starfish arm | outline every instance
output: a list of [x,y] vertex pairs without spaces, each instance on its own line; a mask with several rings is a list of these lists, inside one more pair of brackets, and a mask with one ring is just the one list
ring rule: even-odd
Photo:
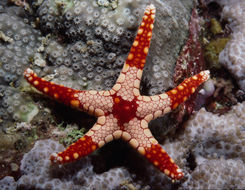
[[62,152],[56,153],[51,154],[50,159],[52,162],[62,164],[72,162],[79,159],[84,157],[96,150],[96,149],[101,147],[106,143],[118,138],[122,132],[119,127],[115,124],[115,118],[111,115],[107,116],[102,116],[98,117],[98,121],[96,123],[85,135]]
[[123,139],[129,142],[129,144],[150,161],[156,167],[166,174],[169,177],[174,180],[179,179],[183,177],[183,174],[179,168],[170,157],[162,147],[158,144],[157,140],[153,137],[151,132],[148,127],[148,123],[145,119],[140,120],[136,118],[133,118],[128,124],[128,125],[122,135]]
[[208,80],[210,76],[210,72],[207,70],[205,71],[203,71],[198,74],[186,79],[180,84],[175,88],[167,92],[166,94],[170,97],[171,101],[171,109],[175,109],[178,105],[184,102],[189,98],[191,94],[193,94],[198,87],[204,82]]
[[[114,91],[119,91],[117,95],[128,97],[127,100],[132,100],[133,96],[138,96],[139,94],[139,88],[143,70],[145,62],[146,62],[146,57],[148,53],[149,48],[152,35],[153,26],[155,15],[155,8],[153,4],[147,6],[140,26],[132,46],[122,70],[116,83],[113,87]],[[122,89],[121,91],[119,90]]]
[[191,94],[193,94],[198,87],[200,85],[207,80],[208,80],[209,76],[209,71],[203,71],[198,74],[186,79],[180,84],[175,88],[165,93],[148,97],[149,96],[139,96],[137,99],[136,103],[138,104],[137,113],[136,111],[137,116],[141,118],[145,118],[148,122],[151,120],[161,116],[169,112],[174,109],[180,104],[185,101],[189,98]]
[[38,77],[32,70],[28,68],[24,73],[24,76],[28,82],[32,85],[38,90],[50,97],[56,99],[56,100],[65,104],[82,110],[87,112],[92,115],[99,116],[105,114],[103,110],[111,111],[112,110],[113,102],[112,98],[109,96],[114,92],[110,91],[101,91],[99,92],[91,90],[89,91],[81,91],[65,87],[61,85],[55,84],[52,82],[50,82]]
[[[97,142],[95,142],[93,141],[91,136],[87,135],[84,135],[84,136],[74,143],[72,144],[66,149],[62,152],[56,153],[52,153],[50,156],[50,158],[51,162],[61,164],[72,162],[78,159],[86,156],[94,151],[99,147]],[[90,133],[90,132],[91,131],[87,132]]]
[[152,142],[151,147],[147,147],[145,148],[145,152],[141,153],[142,154],[156,167],[164,173],[174,181],[177,180],[181,179],[184,175],[180,168],[175,164],[173,160],[161,146],[157,143],[153,144]]

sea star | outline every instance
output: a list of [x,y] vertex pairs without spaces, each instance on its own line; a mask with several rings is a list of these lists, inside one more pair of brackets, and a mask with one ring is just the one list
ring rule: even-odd
[[151,96],[144,96],[140,95],[139,87],[146,58],[149,48],[152,35],[153,26],[155,15],[155,9],[154,5],[147,5],[142,21],[126,61],[115,85],[108,91],[97,91],[93,90],[87,91],[79,91],[49,82],[39,77],[29,68],[23,73],[28,82],[41,92],[63,103],[87,112],[92,115],[98,117],[96,124],[81,138],[76,142],[70,145],[67,149],[62,152],[52,154],[50,158],[52,162],[60,163],[61,164],[74,161],[87,155],[114,139],[122,138],[126,141],[141,154],[143,155],[158,168],[173,180],[180,179],[183,177],[183,173],[166,152],[152,135],[147,125],[151,120],[164,115],[174,109],[181,103],[185,101],[195,91],[198,86],[209,78],[209,71],[203,71],[196,75],[183,81],[179,86],[163,94]]

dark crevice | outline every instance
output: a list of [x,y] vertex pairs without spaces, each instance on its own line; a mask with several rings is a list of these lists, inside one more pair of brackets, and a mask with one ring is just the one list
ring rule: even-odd
[[195,158],[192,152],[189,152],[188,156],[186,160],[187,160],[187,167],[190,168],[191,172],[192,171],[197,167],[197,162],[196,164]]

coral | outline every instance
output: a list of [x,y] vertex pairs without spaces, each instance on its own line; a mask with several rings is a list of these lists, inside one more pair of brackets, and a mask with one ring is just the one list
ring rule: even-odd
[[[245,141],[244,139],[245,135],[244,131],[245,127],[245,117],[244,113],[245,109],[245,102],[233,106],[231,110],[224,115],[219,116],[219,115],[208,112],[203,108],[191,117],[191,119],[185,123],[185,128],[179,136],[172,141],[167,140],[164,145],[166,149],[170,154],[174,154],[174,157],[182,157],[180,165],[184,165],[187,166],[185,173],[188,173],[187,181],[182,184],[184,189],[187,188],[197,188],[206,189],[208,184],[210,188],[244,188],[243,177],[240,178],[230,173],[239,173],[239,175],[244,175],[243,171],[245,166],[245,149],[244,145]],[[223,169],[232,163],[239,165],[239,168],[234,167],[231,172],[224,172]],[[235,180],[236,184],[226,182],[217,180],[213,181],[212,174],[218,178],[226,179],[230,181]],[[192,164],[191,168],[188,168],[188,157],[192,156]],[[197,176],[204,176],[199,181]],[[213,168],[215,164],[215,169]]]
[[[195,145],[195,154],[199,154],[205,157],[205,154],[213,155],[218,154],[219,158],[223,154],[227,154],[226,158],[240,157],[241,159],[245,161],[245,155],[243,155],[244,147],[236,148],[236,146],[241,146],[244,142],[243,135],[244,137],[244,116],[243,112],[245,108],[245,101],[235,106],[226,114],[221,116],[208,112],[203,108],[194,115],[193,115],[191,119],[185,123],[185,129],[183,134],[178,137],[178,140],[182,140],[182,143],[185,144],[185,142],[190,146]],[[230,146],[225,147],[226,144]],[[204,147],[209,146],[211,147]]]
[[1,105],[0,112],[0,117],[6,121],[1,124],[3,124],[8,121],[12,121],[12,120],[16,121],[29,122],[37,115],[38,111],[39,111],[37,106],[32,101],[29,96],[25,96],[23,92],[18,91],[18,89],[11,87],[6,86],[4,85],[0,85],[0,89],[1,97],[0,101]]
[[241,160],[227,159],[221,158],[219,159],[214,159],[206,160],[195,168],[195,170],[191,173],[191,177],[187,178],[189,179],[183,183],[181,188],[179,189],[242,189],[245,187],[245,183],[243,179],[244,179],[245,175],[245,164]]
[[[0,30],[5,36],[12,39],[6,43],[0,44],[0,61],[2,65],[0,69],[1,74],[0,76],[1,80],[1,84],[10,84],[11,82],[18,83],[14,86],[18,86],[24,69],[28,65],[29,57],[33,56],[35,52],[35,48],[37,48],[40,44],[38,37],[40,36],[40,32],[34,29],[29,25],[25,23],[22,19],[15,15],[11,12],[6,12],[8,13],[2,12],[0,18],[0,23],[1,21]],[[16,11],[19,15],[18,10],[16,7]]]
[[245,49],[245,25],[244,21],[245,11],[245,1],[241,0],[235,0],[233,1],[227,1],[226,3],[222,2],[226,5],[223,7],[222,18],[227,20],[230,22],[230,26],[233,32],[231,35],[230,40],[227,44],[224,50],[220,53],[219,57],[219,61],[233,74],[242,90],[245,90],[245,53],[244,55]]
[[57,142],[52,140],[42,140],[35,143],[35,145],[31,151],[25,154],[21,162],[21,170],[22,174],[21,178],[17,182],[17,187],[24,189],[44,189],[42,190],[51,189],[59,189],[59,190],[71,188],[75,190],[76,189],[82,189],[87,190],[95,189],[93,190],[106,189],[111,190],[116,188],[120,186],[123,181],[131,181],[129,174],[126,169],[122,168],[115,168],[101,174],[96,174],[93,170],[93,166],[91,165],[90,158],[87,158],[79,161],[79,162],[60,167],[52,166],[49,159],[49,156],[52,152],[61,151],[64,147]]
[[[44,49],[44,56],[50,64],[37,73],[43,76],[54,74],[53,81],[70,87],[87,89],[106,90],[111,88],[118,76],[131,45],[143,11],[148,1],[118,1],[117,6],[111,5],[116,1],[78,1],[67,9],[64,14],[59,13],[57,6],[53,0],[47,0],[38,6],[37,14],[40,19],[40,29],[47,33],[49,32],[58,35],[60,40],[56,38],[51,37]],[[172,78],[173,68],[180,48],[187,33],[188,27],[189,12],[192,6],[192,0],[186,0],[183,4],[177,0],[173,1],[154,1],[159,10],[156,17],[161,18],[157,20],[153,35],[152,45],[147,62],[143,82],[151,88],[149,95],[161,92],[172,86]],[[68,75],[73,76],[71,79]]]
[[23,7],[25,10],[30,11],[30,7],[27,1],[25,0],[7,0],[10,2],[14,3],[18,6]]
[[[83,0],[88,4],[79,11],[81,1],[77,4],[66,7],[68,4],[62,7],[62,1],[41,0],[20,2],[28,2],[33,12],[28,15],[24,14],[20,7],[16,7],[11,4],[7,4],[7,0],[0,0],[0,7],[0,103],[0,126],[6,128],[6,121],[20,121],[19,117],[15,117],[13,113],[23,105],[33,102],[27,93],[20,92],[18,87],[23,85],[20,78],[24,69],[29,65],[29,60],[33,61],[33,68],[40,75],[54,82],[75,88],[91,89],[110,89],[117,77],[126,57],[139,24],[139,20],[148,1],[133,1],[129,0],[121,1],[91,1]],[[45,158],[41,157],[43,149],[39,147],[35,151],[31,150],[27,155],[31,158],[26,165],[32,166],[42,171],[40,175],[35,176],[38,171],[27,173],[22,167],[22,177],[16,183],[12,177],[6,177],[0,180],[0,189],[16,189],[17,184],[24,189],[29,188],[28,183],[32,185],[33,189],[40,187],[42,182],[49,187],[56,183],[58,188],[62,189],[62,184],[68,188],[68,184],[75,184],[73,189],[89,189],[91,180],[100,185],[103,180],[114,174],[118,183],[112,188],[161,189],[177,189],[178,187],[198,189],[236,188],[240,189],[245,188],[242,180],[244,172],[244,102],[235,106],[227,113],[221,116],[212,114],[202,109],[193,116],[183,129],[179,130],[181,134],[174,136],[168,133],[168,125],[171,120],[167,117],[159,122],[157,127],[151,129],[161,131],[155,136],[162,136],[167,133],[166,141],[159,141],[184,172],[187,177],[177,185],[170,184],[166,177],[142,159],[135,161],[136,154],[132,151],[125,155],[131,158],[119,166],[126,166],[131,162],[131,166],[126,169],[118,166],[114,169],[110,169],[99,174],[92,171],[91,157],[61,168],[50,168],[48,155],[54,151],[62,151],[64,147],[58,148],[50,148],[50,143],[39,141],[35,144],[46,144],[47,152]],[[144,75],[144,79],[141,83],[143,92],[151,95],[165,90],[174,85],[172,79],[174,66],[178,52],[188,32],[188,22],[192,5],[192,0],[171,0],[164,1],[154,0],[153,3],[157,5],[156,26],[153,33],[153,40]],[[226,8],[223,9],[223,17],[230,22],[230,26],[233,31],[231,39],[227,44],[223,54],[226,59],[224,63],[234,64],[238,72],[231,70],[242,88],[242,68],[237,55],[243,56],[241,49],[244,37],[242,16],[244,12],[239,12],[243,7],[243,1],[215,0],[220,4],[231,9],[226,14]],[[17,138],[1,132],[1,150],[5,150],[14,144]],[[53,120],[49,120],[45,114],[37,114],[39,122],[48,129]],[[137,185],[133,176],[142,177],[140,183],[146,186]],[[38,39],[42,35],[49,34],[45,43]],[[28,125],[17,124],[22,130],[28,130]],[[129,174],[136,166],[140,166],[139,172]],[[244,101],[244,92],[239,91],[240,101]],[[232,92],[229,84],[223,92]],[[42,106],[39,101],[34,105],[38,105],[39,113]],[[31,32],[26,35],[21,32],[30,29]],[[122,149],[116,148],[119,154],[125,147],[123,144]],[[48,115],[53,114],[54,108],[48,111]],[[11,154],[16,155],[9,150],[3,155]],[[120,171],[125,177],[119,179]],[[50,109],[50,102],[45,100],[49,104],[45,109]],[[104,165],[101,161],[96,160],[97,164]],[[21,184],[24,180],[28,181],[27,185]],[[65,175],[62,168],[68,168]],[[0,176],[6,175],[5,169]],[[235,6],[238,1],[241,8]],[[99,185],[98,189],[107,189]],[[239,52],[232,55],[232,51]],[[30,154],[37,154],[36,158]],[[27,22],[33,19],[34,23]],[[108,159],[103,161],[113,162]],[[17,30],[11,28],[17,26]],[[210,178],[219,179],[214,181]],[[7,25],[8,21],[12,27]],[[219,89],[224,88],[217,85]],[[1,162],[3,157],[1,151]],[[33,29],[33,25],[38,28]],[[225,85],[225,81],[220,81]],[[67,122],[64,118],[62,122]],[[31,183],[29,179],[34,179]],[[29,42],[25,43],[28,38]]]
[[7,176],[1,180],[0,181],[0,189],[3,190],[16,190],[17,184],[14,179],[13,177]]
[[30,121],[37,113],[38,109],[33,103],[29,96],[23,95],[18,88],[20,86],[22,79],[22,74],[24,70],[27,66],[29,62],[30,57],[34,56],[35,50],[40,44],[39,38],[40,32],[34,29],[27,23],[28,21],[21,18],[18,16],[25,14],[19,8],[15,7],[9,8],[5,7],[5,11],[0,12],[0,23],[1,39],[4,40],[4,43],[0,43],[0,103],[0,118],[4,120],[0,125],[6,126],[6,122],[19,121]]
[[[213,114],[208,112],[203,108],[193,115],[190,120],[185,123],[185,128],[175,138],[167,140],[163,143],[165,148],[184,170],[186,177],[176,186],[168,182],[165,176],[154,169],[154,167],[139,159],[136,163],[135,160],[130,164],[135,167],[141,163],[140,168],[137,173],[129,173],[130,168],[127,169],[120,167],[98,174],[93,171],[93,166],[90,161],[91,157],[85,158],[77,162],[66,165],[58,166],[51,166],[49,159],[50,152],[62,151],[65,148],[57,142],[52,140],[43,140],[36,142],[33,148],[30,152],[26,153],[21,162],[21,168],[22,175],[16,183],[12,177],[6,177],[0,181],[0,187],[14,187],[25,189],[31,188],[36,189],[64,189],[68,188],[79,189],[123,189],[131,187],[144,190],[153,189],[228,189],[241,189],[245,188],[244,180],[245,168],[244,139],[245,123],[245,118],[244,114],[245,110],[245,102],[232,107],[229,112],[224,115]],[[192,157],[192,166],[188,165],[190,157]],[[134,153],[130,152],[128,156],[135,157]],[[138,174],[138,182],[133,176]],[[98,156],[99,164],[102,164]],[[103,184],[104,179],[107,184]]]

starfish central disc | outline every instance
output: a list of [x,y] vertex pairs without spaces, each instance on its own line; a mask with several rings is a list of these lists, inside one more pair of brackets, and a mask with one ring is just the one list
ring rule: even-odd
[[128,101],[123,99],[119,96],[115,96],[113,99],[114,101],[113,110],[113,114],[116,119],[117,117],[118,123],[118,124],[121,128],[123,125],[123,124],[127,123],[132,119],[136,117],[136,111],[138,106],[134,98],[132,101]]

